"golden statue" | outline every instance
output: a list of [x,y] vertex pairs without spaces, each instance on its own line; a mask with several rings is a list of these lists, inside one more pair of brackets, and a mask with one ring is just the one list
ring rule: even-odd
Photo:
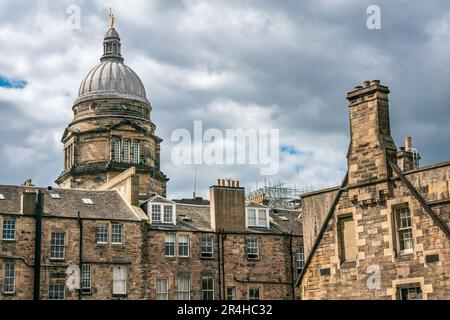
[[109,16],[110,22],[110,27],[112,28],[114,27],[115,19],[115,18],[112,12],[112,9],[110,8]]

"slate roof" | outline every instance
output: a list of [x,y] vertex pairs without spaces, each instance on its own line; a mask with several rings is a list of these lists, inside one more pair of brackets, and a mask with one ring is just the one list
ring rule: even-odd
[[[210,206],[177,202],[177,200],[173,200],[176,202],[176,212],[177,220],[176,225],[159,223],[150,225],[150,228],[161,230],[188,231],[195,231],[212,232],[210,221]],[[268,233],[292,233],[295,235],[302,235],[302,227],[301,222],[297,219],[301,211],[291,210],[277,210],[289,220],[285,221],[280,220],[279,216],[270,213],[271,221],[270,228],[249,228],[246,230],[250,233],[257,233],[261,234]],[[268,207],[254,203],[249,206],[253,207],[268,208]],[[149,202],[157,202],[161,203],[160,198],[155,198],[154,201],[149,200]]]
[[[5,196],[5,200],[0,200],[0,213],[15,214],[21,214],[20,194],[25,190],[34,191],[41,190],[44,195],[44,216],[50,216],[76,218],[79,210],[82,218],[117,220],[141,221],[135,213],[117,191],[103,191],[75,189],[54,189],[50,191],[44,188],[4,185],[0,185],[0,193]],[[85,204],[82,198],[87,198],[92,200],[93,204]],[[55,199],[50,196],[50,193],[57,193],[61,198]]]

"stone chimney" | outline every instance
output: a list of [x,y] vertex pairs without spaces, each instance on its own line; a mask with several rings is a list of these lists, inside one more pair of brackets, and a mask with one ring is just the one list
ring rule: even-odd
[[[349,104],[350,127],[351,139],[347,155],[349,172],[348,181],[348,185],[356,185],[384,179],[392,175],[388,160],[396,161],[396,153],[397,149],[391,136],[389,116],[389,110],[388,95],[390,91],[387,86],[381,85],[379,80],[365,81],[362,85],[358,86],[352,91],[348,92],[347,97]],[[362,203],[377,201],[387,193],[388,184],[377,184],[376,190],[372,189],[366,193],[359,188],[356,194],[350,194],[350,197],[355,201]]]
[[23,191],[20,197],[21,211],[23,215],[35,215],[36,209],[36,192],[32,191]]
[[214,230],[222,229],[226,231],[242,232],[245,231],[245,189],[239,186],[239,181],[219,179],[217,185],[210,187],[210,204],[211,228]]
[[407,171],[419,168],[419,160],[421,159],[417,149],[413,148],[412,138],[410,136],[406,136],[404,142],[404,146],[400,148],[397,152],[397,163],[402,171]]

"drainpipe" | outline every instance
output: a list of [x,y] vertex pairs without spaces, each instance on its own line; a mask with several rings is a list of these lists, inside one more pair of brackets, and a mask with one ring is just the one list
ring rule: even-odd
[[224,247],[225,249],[224,242],[225,236],[224,229],[222,229],[221,236],[221,248],[222,248],[221,252],[222,256],[221,260],[222,268],[222,280],[223,278],[222,285],[223,286],[222,290],[224,297],[225,300],[226,298],[226,290],[225,271],[225,264]]
[[80,271],[79,282],[79,300],[83,299],[82,298],[82,272],[83,258],[82,260],[83,252],[83,222],[80,215],[80,211],[78,211],[78,215],[79,233],[79,267]]
[[217,249],[218,263],[218,280],[219,296],[219,300],[222,300],[221,283],[221,261],[220,242],[220,229],[219,229],[216,234]]
[[42,216],[44,203],[42,191],[38,190],[36,194],[35,229],[35,246],[34,279],[34,289],[33,293],[34,301],[40,301],[40,293],[41,259],[41,254],[42,232]]
[[292,296],[292,300],[295,300],[295,291],[294,274],[293,255],[293,241],[292,230],[289,238],[290,240],[289,250],[290,254],[290,258],[291,276],[291,284]]

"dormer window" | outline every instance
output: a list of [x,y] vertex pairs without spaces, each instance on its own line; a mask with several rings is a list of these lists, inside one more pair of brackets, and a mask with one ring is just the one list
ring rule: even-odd
[[151,219],[152,224],[156,224],[160,223],[165,224],[175,224],[175,214],[176,208],[174,203],[151,203],[148,207],[148,214]]
[[250,208],[246,208],[246,219],[247,227],[252,227],[269,228],[269,209],[261,208],[256,208],[248,207]]

